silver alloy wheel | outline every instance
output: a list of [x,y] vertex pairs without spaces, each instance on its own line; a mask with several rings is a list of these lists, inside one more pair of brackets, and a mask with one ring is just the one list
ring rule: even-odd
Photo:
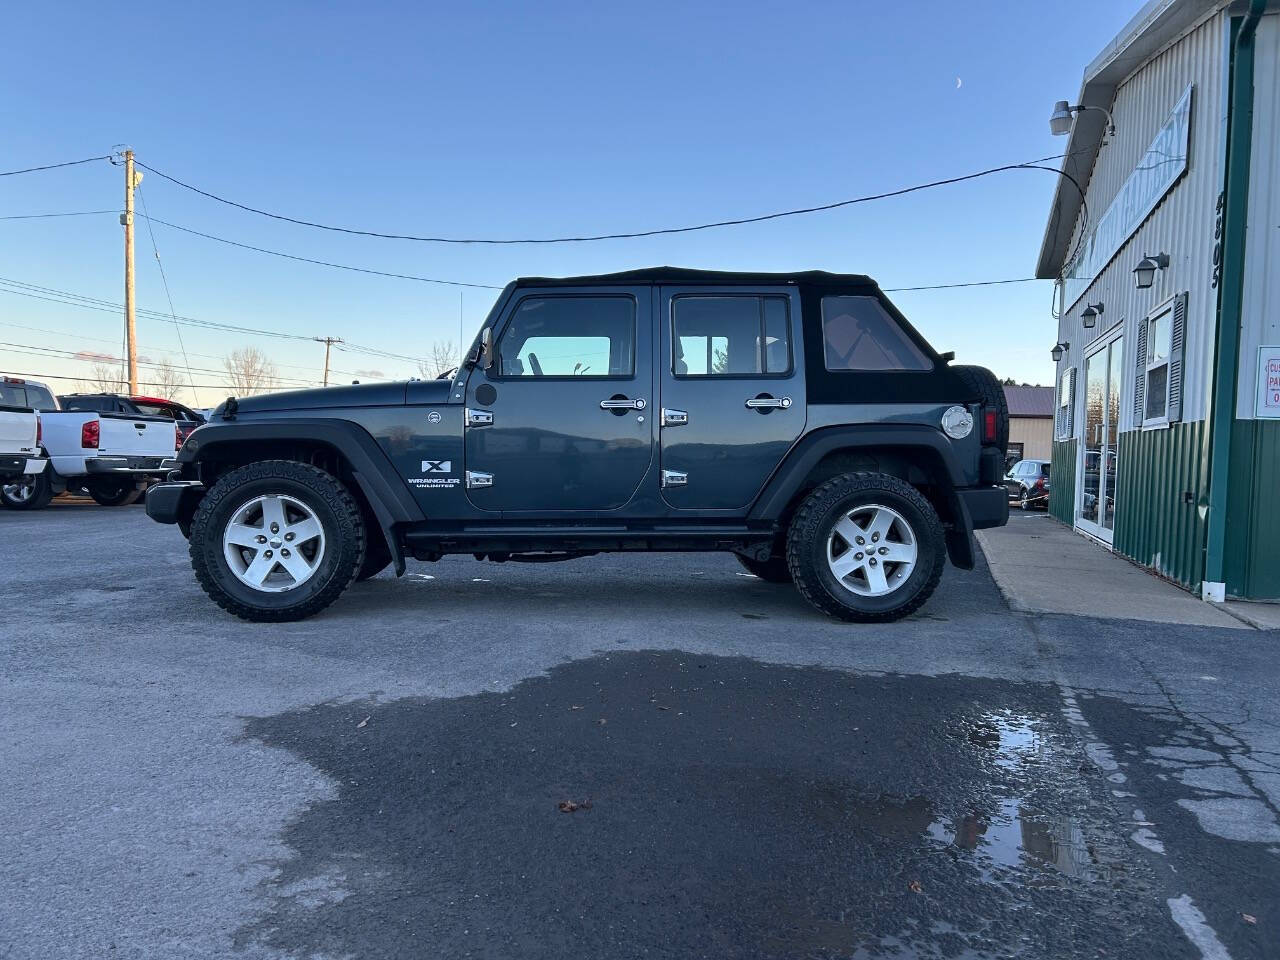
[[285,495],[262,495],[249,500],[234,513],[224,529],[222,540],[225,559],[231,571],[242,583],[257,591],[278,593],[297,588],[313,576],[325,556],[325,538],[322,524],[312,509],[296,498]]
[[827,556],[830,571],[841,585],[857,595],[867,597],[881,597],[893,592],[908,580],[916,566],[918,552],[915,533],[904,517],[894,509],[878,504],[865,504],[855,507],[835,523],[828,537]]
[[24,475],[24,479],[16,483],[4,485],[3,494],[10,502],[19,503],[24,503],[28,501],[35,495],[36,487],[36,475]]

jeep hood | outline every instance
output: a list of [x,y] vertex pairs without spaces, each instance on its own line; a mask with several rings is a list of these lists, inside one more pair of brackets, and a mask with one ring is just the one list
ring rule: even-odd
[[[346,385],[275,393],[237,399],[239,414],[251,414],[277,411],[405,405],[408,382],[401,381],[380,383]],[[433,402],[430,398],[422,395],[436,385],[437,381],[415,383],[415,402]],[[450,385],[450,381],[438,381],[439,401],[446,399]],[[225,403],[215,409],[214,418],[220,418]]]

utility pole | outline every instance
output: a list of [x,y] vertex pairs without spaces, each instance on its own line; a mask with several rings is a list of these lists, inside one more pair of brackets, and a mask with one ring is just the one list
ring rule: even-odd
[[134,190],[143,177],[140,173],[135,173],[133,149],[125,149],[124,154],[125,180],[125,211],[121,217],[125,239],[125,306],[127,362],[130,395],[139,394],[137,358],[135,299],[134,230]]
[[340,344],[344,342],[341,338],[331,337],[313,337],[313,341],[324,343],[326,347],[324,369],[323,385],[327,387],[328,383],[330,352],[331,346],[336,343]]

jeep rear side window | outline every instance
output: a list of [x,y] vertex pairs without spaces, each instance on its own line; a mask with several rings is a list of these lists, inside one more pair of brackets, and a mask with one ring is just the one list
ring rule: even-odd
[[505,377],[567,377],[626,378],[634,375],[636,305],[633,298],[622,296],[586,297],[547,297],[528,297],[519,304],[497,348],[500,376]]
[[876,298],[865,296],[827,296],[822,298],[822,312],[825,364],[828,371],[928,371],[933,369],[932,362],[907,335]]
[[787,299],[783,297],[698,295],[674,297],[672,309],[673,345],[672,372],[678,376],[751,376],[788,374],[791,369]]

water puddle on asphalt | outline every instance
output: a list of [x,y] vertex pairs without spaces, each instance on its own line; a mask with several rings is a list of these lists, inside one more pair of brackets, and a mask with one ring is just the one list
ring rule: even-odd
[[[1005,880],[1004,871],[1033,865],[1048,866],[1067,876],[1088,880],[1109,879],[1111,870],[1098,862],[1075,816],[1042,816],[1029,806],[1026,797],[1016,794],[1000,801],[994,812],[972,812],[955,821],[936,819],[930,822],[925,832],[930,841],[974,853],[985,880]],[[1029,718],[1011,713],[992,713],[986,715],[966,733],[969,741],[992,752],[991,760],[1000,768],[1014,774],[1025,774],[1017,780],[1033,782],[1038,768],[1048,768],[1055,760],[1051,744],[1037,732]]]

